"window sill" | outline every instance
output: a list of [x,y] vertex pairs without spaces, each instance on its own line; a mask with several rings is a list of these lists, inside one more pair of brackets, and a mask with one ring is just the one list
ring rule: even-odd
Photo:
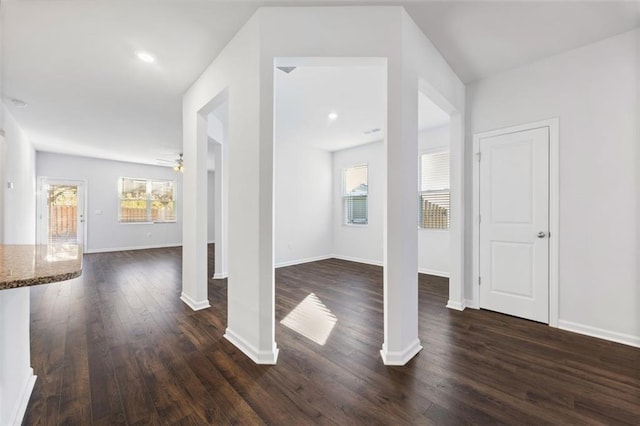
[[366,224],[351,224],[343,223],[342,225],[346,227],[363,228],[364,228],[368,227],[368,223]]
[[423,228],[418,226],[418,230],[421,231],[438,232],[438,233],[445,232],[449,232],[450,230],[450,228],[442,229],[444,228]]
[[144,225],[165,224],[173,224],[177,223],[177,219],[172,221],[162,221],[158,222],[150,221],[138,222],[130,221],[132,222],[126,221],[118,221],[119,224],[126,225]]

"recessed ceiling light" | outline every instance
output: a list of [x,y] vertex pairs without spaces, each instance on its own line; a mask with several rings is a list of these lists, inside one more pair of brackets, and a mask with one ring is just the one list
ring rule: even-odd
[[15,98],[9,98],[10,101],[15,107],[23,109],[27,107],[28,105],[27,103],[19,99]]
[[151,63],[155,62],[155,57],[149,53],[144,51],[138,51],[140,52],[136,52],[136,56],[142,61],[146,63]]
[[332,112],[328,114],[328,119],[332,121],[336,120],[338,118],[338,114],[336,112]]

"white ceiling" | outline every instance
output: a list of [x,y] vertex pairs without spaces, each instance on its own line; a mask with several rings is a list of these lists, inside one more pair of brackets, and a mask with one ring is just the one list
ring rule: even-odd
[[[156,158],[174,159],[182,150],[181,99],[183,93],[258,7],[265,4],[292,5],[336,4],[322,1],[257,2],[183,1],[2,1],[2,96],[22,99],[30,105],[25,109],[7,106],[38,148],[42,150],[154,164]],[[490,2],[350,1],[357,4],[402,4],[464,82],[468,82],[602,39],[640,26],[640,2]],[[140,62],[133,53],[141,48],[156,55],[157,62],[151,65]],[[353,104],[353,96],[344,96],[344,102],[335,99],[333,109],[347,111],[358,108]],[[370,123],[354,121],[353,135]],[[344,114],[327,130],[338,130]],[[310,105],[318,111],[329,105]],[[376,96],[361,91],[358,96]],[[293,134],[301,130],[288,129]]]
[[[277,140],[289,143],[308,144],[317,148],[333,151],[347,148],[382,139],[384,126],[386,121],[386,70],[382,67],[361,66],[339,67],[318,67],[300,66],[289,74],[275,70],[275,132]],[[337,114],[337,118],[332,120],[328,117],[331,112]],[[378,128],[380,131],[369,134],[363,132]]]
[[479,79],[553,55],[640,27],[640,1],[574,1],[527,1],[415,2],[405,5],[406,10],[441,53],[464,83]]
[[[182,95],[254,11],[255,5],[208,2],[102,1],[14,1],[3,4],[2,38],[3,58],[2,88],[4,96],[18,98],[28,103],[26,109],[9,108],[39,150],[154,164],[157,157],[173,161],[182,150]],[[158,59],[152,64],[143,63],[134,55],[137,50],[149,51]]]

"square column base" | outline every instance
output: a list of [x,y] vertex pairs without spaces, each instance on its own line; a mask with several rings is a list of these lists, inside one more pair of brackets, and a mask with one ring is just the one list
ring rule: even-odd
[[422,350],[422,347],[419,339],[416,339],[408,345],[404,350],[398,351],[389,351],[386,346],[384,343],[382,349],[380,352],[384,365],[395,366],[403,366]]
[[228,328],[227,328],[224,337],[257,364],[270,365],[276,365],[279,351],[275,342],[273,344],[271,350],[259,350]]

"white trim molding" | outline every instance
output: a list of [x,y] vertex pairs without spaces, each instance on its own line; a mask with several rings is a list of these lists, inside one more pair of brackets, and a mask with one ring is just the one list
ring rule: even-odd
[[224,279],[228,278],[228,274],[227,272],[221,273],[216,272],[212,277],[212,279]]
[[479,304],[474,302],[472,299],[464,299],[464,304],[465,308],[478,309],[480,309]]
[[413,358],[417,353],[421,351],[423,347],[422,347],[419,339],[416,339],[408,345],[403,351],[388,351],[385,344],[382,345],[382,349],[380,353],[384,364],[390,366],[403,366]]
[[449,272],[446,272],[428,269],[423,268],[419,268],[417,273],[447,278],[451,277],[450,276]]
[[320,255],[322,256],[317,256],[309,258],[292,260],[288,261],[279,262],[274,265],[275,268],[279,268],[284,267],[297,265],[307,263],[325,260],[332,258],[332,255]]
[[22,424],[24,416],[26,412],[29,400],[33,390],[37,377],[33,373],[33,369],[29,368],[30,373],[27,379],[21,395],[13,409],[14,410],[12,414],[9,418],[9,425],[18,425]]
[[354,257],[353,257],[334,254],[329,257],[335,259],[353,262],[367,264],[377,266],[383,266],[383,262],[381,261],[375,260],[365,259]]
[[164,244],[150,245],[140,246],[120,247],[104,248],[92,249],[88,249],[86,252],[89,254],[100,253],[113,252],[124,251],[141,250],[163,248],[180,247],[183,245],[180,243],[172,243],[168,244]]
[[472,225],[472,253],[473,274],[471,278],[472,288],[472,299],[466,303],[467,307],[479,308],[480,304],[479,285],[478,281],[479,273],[479,246],[480,242],[478,216],[480,211],[479,196],[480,192],[479,165],[480,139],[545,127],[549,128],[549,323],[550,327],[558,327],[559,305],[559,242],[560,238],[559,221],[559,136],[559,117],[485,132],[473,134],[473,161],[472,178],[473,182]]
[[210,307],[210,304],[208,299],[207,299],[200,301],[196,301],[194,300],[189,296],[183,292],[181,295],[180,300],[181,300],[193,310],[196,311],[202,310]]
[[606,340],[631,346],[640,348],[640,336],[636,336],[612,331],[564,320],[558,320],[558,328],[568,331]]
[[273,349],[269,351],[260,351],[237,334],[230,329],[228,327],[223,337],[225,338],[240,350],[253,361],[257,364],[270,365],[276,365],[279,351],[275,342],[273,342]]
[[455,301],[449,299],[446,306],[447,308],[459,311],[461,311],[465,310],[466,306],[465,301],[461,302]]

